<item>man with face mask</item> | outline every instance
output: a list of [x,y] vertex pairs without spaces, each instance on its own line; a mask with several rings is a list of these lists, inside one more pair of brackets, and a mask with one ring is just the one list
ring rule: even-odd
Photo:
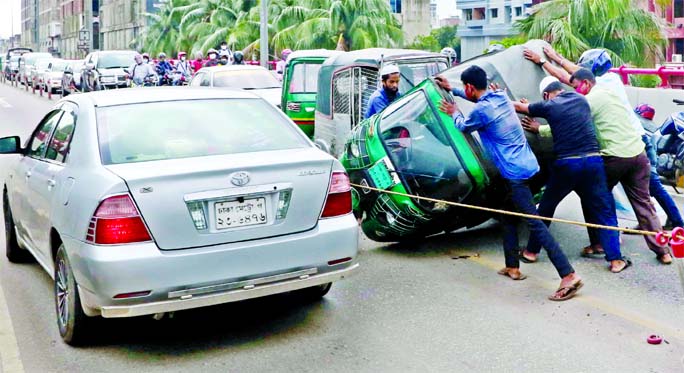
[[225,51],[221,51],[220,54],[219,64],[222,65],[228,65],[230,61],[230,57],[229,53]]
[[382,81],[382,86],[371,95],[368,102],[368,108],[364,118],[368,118],[373,115],[382,111],[390,104],[398,98],[401,97],[401,93],[399,92],[400,72],[397,65],[384,65],[380,73]]
[[176,69],[177,73],[174,76],[173,81],[173,85],[179,85],[183,79],[188,82],[192,75],[192,72],[190,64],[187,60],[187,56],[185,52],[178,52],[178,61],[176,64]]
[[133,83],[139,86],[143,85],[145,83],[145,79],[149,77],[155,76],[156,74],[151,64],[145,63],[143,58],[140,54],[136,54],[134,58],[135,59],[135,63],[129,67],[128,72]]
[[[651,165],[645,153],[645,146],[640,132],[631,125],[630,115],[634,114],[632,110],[625,108],[620,97],[610,90],[598,85],[593,73],[589,69],[581,68],[573,73],[568,82],[574,86],[577,92],[584,95],[589,103],[599,142],[601,153],[604,159],[608,188],[612,190],[617,183],[621,183],[633,208],[640,226],[644,230],[658,232],[663,230],[650,197],[649,186]],[[663,264],[672,264],[672,259],[668,247],[657,242],[654,236],[645,236],[646,244],[656,255],[657,260]],[[590,230],[590,236],[597,232]]]
[[[606,177],[592,118],[589,104],[585,98],[578,93],[564,90],[559,80],[554,77],[545,77],[539,87],[544,101],[530,104],[523,100],[514,103],[517,112],[548,120],[553,137],[553,147],[556,159],[552,167],[551,173],[537,211],[541,216],[552,217],[558,204],[571,192],[576,192],[584,204],[594,212],[586,219],[590,223],[617,227],[617,221],[614,199],[607,186]],[[599,230],[598,235],[606,254],[606,260],[610,262],[610,271],[617,274],[631,265],[629,259],[623,258],[620,252],[619,235],[617,231]],[[521,254],[521,260],[529,263],[537,261],[537,256],[541,249],[540,243],[531,238],[526,249]]]
[[214,49],[209,49],[208,53],[207,51],[208,60],[204,65],[204,67],[210,67],[217,66],[219,65],[218,56],[218,52]]
[[149,54],[147,53],[143,53],[142,56],[143,61],[145,64],[149,64],[150,62]]

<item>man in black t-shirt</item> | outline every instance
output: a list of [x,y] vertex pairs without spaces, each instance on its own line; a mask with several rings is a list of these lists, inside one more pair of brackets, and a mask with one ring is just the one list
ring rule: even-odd
[[[538,208],[539,216],[552,217],[558,204],[572,191],[576,192],[582,201],[591,211],[591,216],[585,216],[586,222],[610,226],[617,226],[617,219],[615,211],[615,201],[607,186],[603,160],[599,153],[599,146],[592,119],[590,107],[585,97],[575,92],[565,91],[557,78],[547,77],[541,83],[539,89],[545,101],[529,104],[524,100],[514,103],[517,112],[546,119],[550,126],[553,138],[553,148],[556,158],[552,168],[550,177]],[[620,251],[619,234],[615,231],[601,229],[599,233],[599,239],[605,251],[605,259],[610,262],[610,270],[615,273],[620,272],[631,265],[629,259],[623,257]],[[521,254],[521,260],[525,262],[535,262],[542,246],[531,238],[527,247]]]

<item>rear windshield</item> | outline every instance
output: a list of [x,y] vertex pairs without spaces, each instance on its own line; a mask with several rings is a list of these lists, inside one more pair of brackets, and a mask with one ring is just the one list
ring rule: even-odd
[[318,74],[322,64],[311,64],[299,63],[294,66],[289,87],[289,93],[317,93],[317,86]]
[[23,56],[26,65],[34,65],[37,60],[45,58],[50,58],[53,56],[49,53],[38,53],[34,54],[27,54]]
[[254,152],[302,148],[310,146],[304,139],[275,108],[261,99],[218,99],[214,100],[193,100],[147,103],[98,108],[97,115],[98,137],[103,164],[116,164]]
[[66,67],[68,63],[67,61],[63,60],[57,60],[52,62],[52,71],[63,71]]
[[239,70],[231,70],[217,71],[214,75],[214,81],[213,85],[216,87],[228,87],[248,90],[253,89],[281,88],[280,82],[267,70],[255,69],[254,70],[250,69]]
[[108,53],[99,55],[98,63],[98,67],[103,69],[116,68],[126,68],[130,66],[135,62],[134,59],[135,53]]

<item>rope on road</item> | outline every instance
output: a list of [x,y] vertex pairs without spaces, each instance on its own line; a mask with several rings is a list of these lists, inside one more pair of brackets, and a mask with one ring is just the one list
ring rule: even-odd
[[[658,236],[668,238],[672,237],[669,232],[656,232],[596,224],[556,218],[550,217],[546,217],[498,209],[460,203],[436,199],[387,190],[351,183],[351,186],[367,190],[388,194],[400,196],[458,207],[488,212],[498,214],[514,216],[529,219],[534,219],[541,220],[585,227],[589,228],[602,229],[646,236]],[[678,236],[677,238],[684,239]]]

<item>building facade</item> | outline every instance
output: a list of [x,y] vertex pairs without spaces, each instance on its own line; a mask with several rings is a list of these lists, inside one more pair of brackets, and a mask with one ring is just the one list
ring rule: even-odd
[[439,26],[438,5],[437,6],[436,0],[431,0],[430,7],[430,22],[431,28],[438,28]]
[[39,17],[38,0],[21,0],[21,26],[22,44],[20,46],[30,48],[36,51],[39,49]]
[[482,54],[492,41],[496,41],[518,34],[513,25],[517,20],[525,18],[528,14],[529,9],[535,1],[529,0],[459,0],[457,6],[462,12],[462,23],[458,30],[458,35],[461,39],[461,59],[465,60]]
[[673,61],[673,55],[684,56],[684,0],[671,0],[667,6],[661,7],[657,1],[653,0],[639,0],[638,5],[643,8],[655,14],[666,22],[665,33],[668,39],[666,51],[666,59],[668,63]]
[[430,0],[389,0],[390,6],[392,12],[400,23],[404,34],[404,38],[406,42],[410,42],[415,39],[417,35],[426,35],[430,33],[431,25]]

